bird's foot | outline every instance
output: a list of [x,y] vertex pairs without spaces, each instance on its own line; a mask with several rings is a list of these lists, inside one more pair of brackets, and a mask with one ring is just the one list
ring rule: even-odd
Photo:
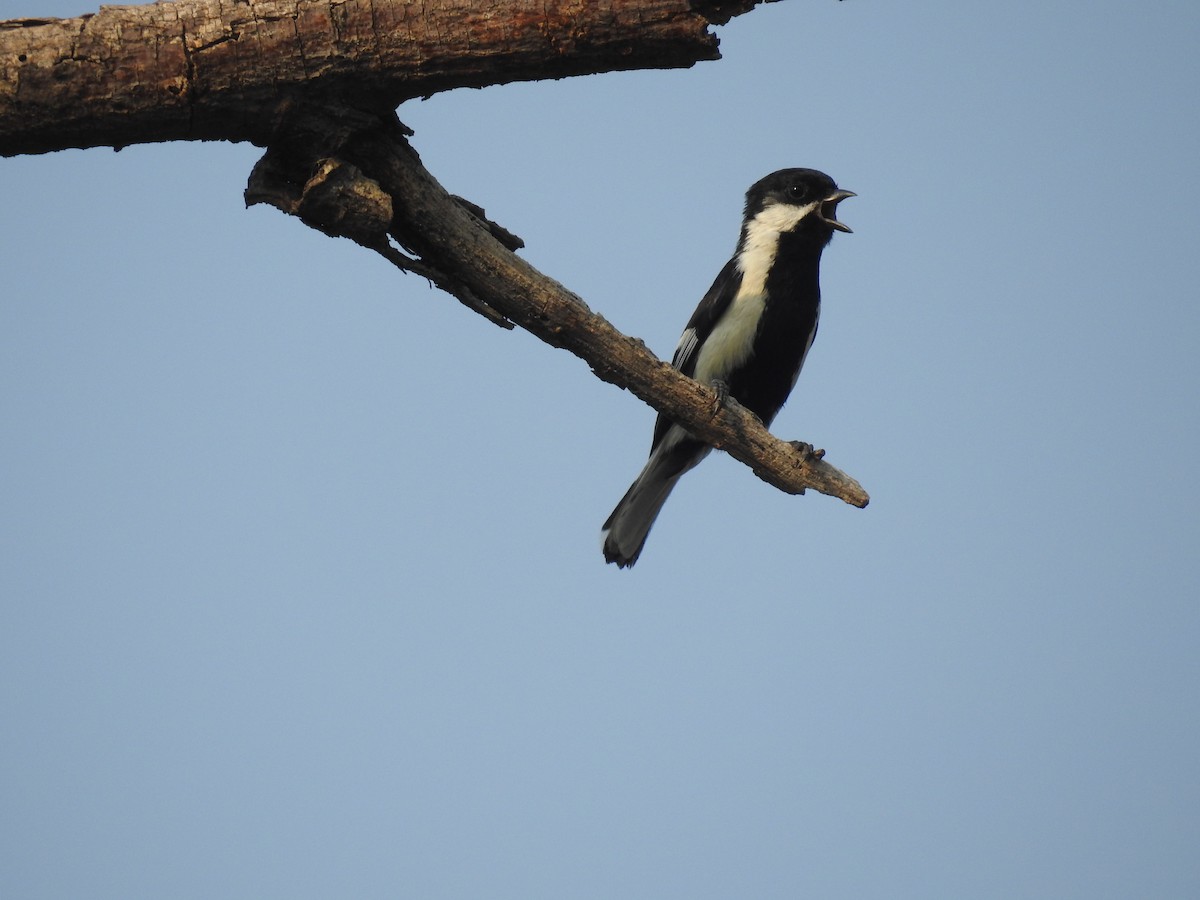
[[710,417],[715,417],[720,410],[726,403],[730,397],[728,384],[715,378],[710,384],[716,395],[711,408]]

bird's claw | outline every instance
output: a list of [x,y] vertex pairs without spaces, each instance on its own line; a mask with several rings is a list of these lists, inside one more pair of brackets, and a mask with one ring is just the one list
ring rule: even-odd
[[715,393],[715,397],[711,409],[710,418],[715,417],[720,410],[726,403],[729,398],[729,388],[727,384],[720,380],[715,379],[711,382],[711,386]]

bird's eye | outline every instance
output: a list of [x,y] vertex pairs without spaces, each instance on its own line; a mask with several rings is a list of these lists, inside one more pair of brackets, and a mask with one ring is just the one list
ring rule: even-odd
[[800,184],[792,184],[787,189],[787,193],[790,199],[799,201],[804,199],[807,193],[807,190],[805,186]]

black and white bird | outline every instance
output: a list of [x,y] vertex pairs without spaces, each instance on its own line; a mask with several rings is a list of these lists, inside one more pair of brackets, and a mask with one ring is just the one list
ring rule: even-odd
[[[821,256],[835,230],[849,233],[851,229],[836,219],[838,203],[856,194],[839,188],[830,177],[814,169],[794,168],[774,172],[754,184],[747,193],[743,221],[736,251],[700,302],[685,329],[673,356],[673,365],[684,374],[717,388],[718,393],[733,397],[769,426],[792,390],[817,332],[820,303],[819,268]],[[648,462],[604,524],[602,531],[604,558],[623,568],[635,564],[657,515],[680,477],[700,462],[713,449],[661,414],[656,421]]]

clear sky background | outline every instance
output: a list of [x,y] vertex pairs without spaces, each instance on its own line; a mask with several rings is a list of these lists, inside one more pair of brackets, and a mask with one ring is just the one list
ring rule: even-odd
[[[524,256],[664,356],[735,243],[744,189],[780,166],[820,167],[858,195],[840,208],[855,234],[837,236],[825,254],[822,332],[775,433],[816,443],[872,493],[868,509],[776,492],[731,459],[714,455],[679,485],[633,571],[603,565],[597,529],[645,460],[654,412],[527,334],[505,332],[347,241],[333,241],[268,208],[243,209],[242,190],[259,151],[243,144],[153,145],[0,160],[0,896],[7,898],[1193,898],[1200,895],[1200,598],[1197,390],[1200,385],[1200,5],[1191,0],[1080,4],[792,0],[760,8],[719,30],[725,59],[683,71],[617,74],[445,94],[400,110],[430,171],[528,241]],[[84,0],[0,0],[2,16],[85,13]]]

